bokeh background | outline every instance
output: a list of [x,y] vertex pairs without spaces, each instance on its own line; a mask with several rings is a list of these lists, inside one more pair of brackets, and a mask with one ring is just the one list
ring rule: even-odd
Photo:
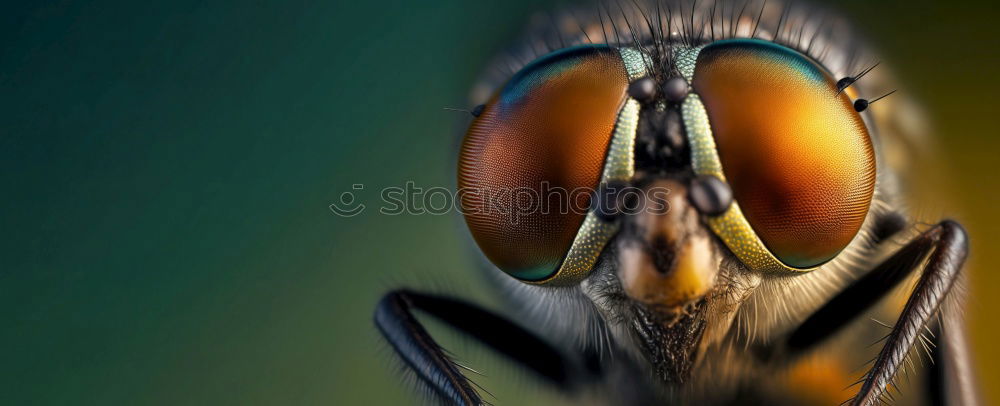
[[[532,13],[552,6],[530,1],[347,2],[329,1],[53,1],[5,2],[0,11],[0,386],[0,404],[410,404],[414,398],[400,380],[370,321],[375,300],[387,289],[403,283],[454,291],[492,304],[489,287],[472,270],[460,220],[452,216],[381,216],[370,211],[353,218],[335,217],[327,208],[356,182],[367,186],[358,196],[364,202],[377,201],[377,188],[413,181],[422,186],[452,186],[456,131],[468,118],[441,107],[466,107],[466,93],[477,72],[519,32]],[[911,92],[921,97],[938,129],[941,158],[950,163],[949,191],[939,197],[954,203],[973,236],[971,328],[984,390],[991,399],[1000,399],[1000,325],[995,320],[1000,304],[1000,250],[994,236],[1000,234],[997,118],[998,60],[996,9],[987,2],[857,0],[838,3],[879,46]],[[528,399],[543,405],[554,396],[469,343],[443,333],[443,341],[489,376],[482,380],[504,405]]]

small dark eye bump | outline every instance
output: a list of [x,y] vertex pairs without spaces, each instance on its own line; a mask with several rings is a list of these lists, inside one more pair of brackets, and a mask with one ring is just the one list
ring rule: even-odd
[[702,175],[693,179],[689,187],[689,200],[696,209],[701,213],[710,216],[715,216],[723,214],[731,205],[733,201],[733,196],[732,191],[729,185],[717,177],[709,175]]
[[689,92],[689,84],[683,77],[675,77],[666,81],[663,86],[663,93],[666,100],[672,103],[681,103]]
[[878,242],[884,241],[903,230],[909,225],[907,219],[901,214],[897,212],[889,212],[877,218],[874,224],[872,231],[873,238]]
[[655,80],[649,77],[643,77],[633,82],[629,85],[628,92],[629,96],[641,102],[646,103],[651,102],[654,98],[656,94],[656,84]]
[[851,77],[846,77],[839,79],[836,84],[836,85],[838,92],[841,92],[847,88],[854,83],[855,79]]
[[859,99],[854,102],[854,108],[858,113],[862,112],[868,108],[872,104],[878,101],[895,93],[897,90],[892,90],[886,94],[871,100]]
[[853,105],[856,112],[861,112],[865,111],[868,107],[870,103],[868,100],[864,99],[856,99]]
[[[812,268],[832,259],[847,247],[862,227],[872,201],[876,177],[875,153],[870,135],[850,93],[837,93],[837,79],[815,61],[793,49],[762,40],[733,39],[713,42],[698,53],[691,87],[704,105],[722,172],[742,215],[766,249],[785,265],[797,269]],[[858,107],[870,108],[877,98],[858,101]],[[734,239],[726,242],[731,248],[741,242]]]
[[625,214],[637,207],[638,202],[636,193],[629,193],[636,190],[626,182],[622,181],[611,181],[600,185],[597,189],[591,201],[591,210],[602,220],[608,222],[613,222],[623,214]]
[[476,106],[470,111],[470,112],[473,117],[479,117],[482,113],[486,107],[485,104],[480,104]]
[[842,92],[849,87],[858,81],[870,72],[880,64],[880,62],[877,62],[865,69],[856,76],[849,76],[839,79],[836,84],[838,94]]

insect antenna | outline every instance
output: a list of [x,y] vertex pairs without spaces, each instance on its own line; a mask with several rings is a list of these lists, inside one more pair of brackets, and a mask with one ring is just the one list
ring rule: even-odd
[[594,42],[589,35],[586,28],[584,27],[582,19],[576,16],[575,8],[569,10],[570,16],[573,20],[575,20],[581,32],[586,39],[589,44],[594,44]]
[[934,361],[934,357],[932,355],[932,349],[936,348],[936,346],[931,339],[928,339],[925,335],[921,334],[919,336],[925,354],[933,365]]
[[731,27],[732,19],[732,8],[729,13],[727,17],[726,8],[726,4],[731,4],[731,2],[727,2],[722,4],[720,11],[720,18],[719,22],[720,26],[720,32],[725,36],[727,32],[727,19]]
[[[468,381],[476,388],[480,391],[487,394],[491,398],[494,400],[497,400],[497,397],[478,383],[473,379],[467,378]],[[492,403],[484,400],[483,402],[488,405],[492,405]],[[464,366],[463,369],[467,369],[476,372]]]
[[823,30],[827,28],[826,26],[828,19],[828,15],[823,15],[813,34],[808,43],[805,54],[812,55],[812,48],[817,38],[821,37],[824,32]]
[[[880,326],[885,328],[891,331],[893,326],[887,323],[878,320],[874,318],[868,318],[873,322]],[[885,334],[880,338],[867,346],[870,348],[881,343],[886,340],[889,336],[889,334]]]
[[646,54],[650,54],[641,43],[638,38],[635,30],[632,26],[626,13],[620,1],[617,4],[623,20],[629,33],[632,38],[632,42],[634,47],[640,50]]
[[790,3],[786,3],[783,7],[777,26],[773,35],[774,36],[773,41],[779,41],[785,24],[786,20],[788,20],[791,9]]
[[595,4],[598,10],[597,15],[601,28],[603,40],[604,43],[608,43],[608,36],[604,22],[603,15],[601,12],[601,4],[600,0],[596,0]]
[[[667,38],[664,34],[664,26],[663,22],[664,16],[661,5],[663,1],[656,1],[656,7],[657,25],[659,32],[659,36],[653,39],[661,48],[661,52],[665,57],[666,53],[666,42]],[[669,26],[669,11],[667,16],[668,22]]]
[[854,76],[845,77],[837,81],[838,94],[842,92],[870,72],[880,64],[880,61],[876,61],[875,63],[868,67],[858,74]]
[[[668,5],[664,14],[661,1],[656,1],[656,7],[657,23],[659,30],[659,37],[655,40],[661,48],[661,55],[659,59],[662,67],[672,66],[671,59],[673,54],[667,50],[667,44],[669,43],[672,30],[672,12],[670,6]],[[666,27],[663,22],[666,18]]]
[[716,10],[718,2],[714,2],[710,10],[709,25],[712,42],[716,40],[715,27],[715,23],[714,25],[715,20]]
[[604,11],[606,14],[611,25],[611,29],[613,30],[615,39],[615,46],[621,46],[622,42],[619,34],[619,30],[617,25],[614,20],[614,18],[609,7],[604,7]]
[[735,37],[738,33],[739,24],[742,19],[747,7],[749,4],[749,0],[745,1],[739,13],[736,17],[735,24],[732,24],[731,29],[731,37]]
[[[688,26],[687,19],[684,10],[683,11],[684,2],[678,2],[677,6],[678,8],[678,19],[680,23],[679,31],[678,31],[685,46],[689,47],[693,46],[693,39],[691,38],[691,34],[692,30]],[[692,22],[693,20],[693,11],[692,13]]]
[[652,45],[651,59],[647,64],[647,72],[654,72],[654,67],[649,65],[657,63],[655,62],[661,60],[663,49],[660,43],[656,41],[656,30],[648,12],[639,4],[637,0],[632,0],[634,6],[646,24],[647,28],[649,32],[649,36],[652,41],[651,47]]
[[[683,2],[676,2],[677,9],[675,14],[670,3],[667,3],[668,13],[670,17],[668,20],[668,30],[672,36],[676,33],[681,43],[687,46],[692,46],[687,36],[687,30],[683,10]],[[677,16],[676,21],[674,21],[674,15]]]
[[[728,30],[726,29],[727,24],[727,19],[731,30],[733,19],[733,13],[734,9],[732,3],[732,2],[723,3],[720,12],[720,30],[725,36]],[[727,3],[730,4],[730,11],[727,18],[726,7]]]
[[750,37],[750,38],[754,38],[756,37],[756,33],[763,15],[763,12],[767,4],[767,0],[764,0],[760,9],[752,30]]
[[896,90],[892,90],[886,94],[872,100],[861,99],[857,99],[854,103],[854,107],[857,112],[862,112],[868,108],[872,104],[896,92]]
[[697,8],[698,0],[694,0],[691,6],[690,15],[690,35],[691,39],[695,42],[702,42],[702,30],[697,33],[698,37],[695,40],[695,28],[694,21],[695,13]]
[[479,104],[470,109],[466,109],[446,106],[441,109],[452,112],[460,112],[472,115],[474,117],[479,117],[485,109],[485,104]]
[[798,47],[801,47],[802,41],[807,23],[813,19],[808,12],[801,12],[801,10],[799,14],[805,14],[798,19],[799,23],[798,30],[794,44]]

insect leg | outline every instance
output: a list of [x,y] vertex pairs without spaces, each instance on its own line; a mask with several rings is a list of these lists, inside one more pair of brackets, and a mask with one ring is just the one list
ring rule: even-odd
[[896,253],[836,296],[811,316],[788,337],[787,346],[793,353],[802,351],[811,347],[834,333],[879,300],[922,264],[922,273],[897,322],[886,339],[883,347],[863,382],[861,389],[851,402],[852,406],[877,404],[906,355],[916,342],[922,331],[936,314],[960,275],[960,271],[968,252],[967,234],[960,224],[947,219],[912,240]]
[[[877,403],[907,354],[922,332],[936,314],[957,280],[968,251],[967,235],[962,226],[953,221],[946,220],[919,235],[890,257],[837,295],[814,313],[790,334],[786,343],[789,354],[793,356],[804,352],[838,331],[877,302],[923,264],[921,275],[897,322],[885,340],[882,349],[864,380],[859,392],[850,403],[854,405],[868,405]],[[958,332],[946,332],[949,338]],[[945,327],[955,323],[945,322]]]
[[920,245],[930,242],[932,249],[918,281],[895,325],[887,338],[883,347],[866,377],[862,386],[851,404],[857,405],[869,405],[877,403],[910,349],[915,343],[922,331],[937,312],[959,277],[960,271],[968,253],[968,237],[962,226],[955,222],[946,220],[920,235],[915,242]]
[[909,242],[902,248],[828,301],[795,329],[788,337],[786,344],[789,355],[795,356],[807,351],[836,333],[870,308],[901,283],[915,270],[935,247],[940,237],[942,225],[937,225]]
[[454,362],[434,340],[412,313],[412,309],[418,309],[437,318],[454,328],[474,338],[538,374],[558,387],[565,389],[569,386],[570,363],[555,348],[532,333],[504,318],[474,304],[457,299],[420,293],[403,289],[387,293],[378,303],[374,317],[375,324],[385,338],[412,371],[437,394],[453,403],[465,406],[485,404],[472,384],[459,370],[460,366]]
[[933,384],[939,389],[936,398],[940,400],[938,404],[975,406],[979,404],[979,398],[972,369],[972,360],[965,330],[964,318],[961,314],[963,302],[948,300],[939,311],[941,318],[936,337],[933,368],[937,371],[931,374],[937,380]]

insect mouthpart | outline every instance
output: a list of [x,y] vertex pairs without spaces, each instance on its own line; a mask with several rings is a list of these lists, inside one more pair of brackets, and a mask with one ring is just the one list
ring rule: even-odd
[[[659,311],[677,315],[701,299],[713,288],[722,257],[711,238],[710,233],[699,220],[700,214],[689,201],[689,191],[687,186],[677,181],[664,179],[653,182],[648,189],[656,192],[643,194],[645,209],[622,220],[625,224],[618,239],[618,271],[624,291],[632,299]],[[662,199],[662,203],[649,200]]]

